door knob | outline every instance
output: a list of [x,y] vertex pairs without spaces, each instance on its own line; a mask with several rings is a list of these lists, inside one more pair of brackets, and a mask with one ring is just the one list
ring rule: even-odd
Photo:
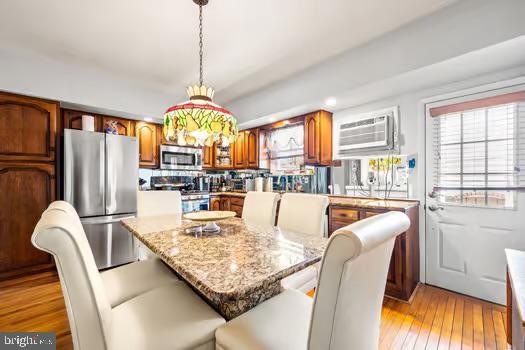
[[431,212],[432,211],[444,210],[444,207],[436,205],[429,205],[428,208]]

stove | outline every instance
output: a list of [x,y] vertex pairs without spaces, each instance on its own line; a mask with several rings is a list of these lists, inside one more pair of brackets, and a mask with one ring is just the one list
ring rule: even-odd
[[209,210],[209,199],[210,197],[209,192],[194,190],[182,190],[181,192],[182,204],[182,208],[184,213],[189,212],[205,210]]

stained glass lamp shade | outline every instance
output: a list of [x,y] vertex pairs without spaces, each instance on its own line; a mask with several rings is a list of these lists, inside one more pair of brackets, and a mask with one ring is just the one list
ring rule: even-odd
[[212,146],[214,142],[224,146],[228,145],[236,140],[238,133],[237,121],[230,111],[212,102],[214,91],[213,89],[205,86],[194,85],[187,88],[187,92],[191,100],[176,105],[169,108],[164,115],[163,133],[166,140],[174,142],[182,146],[186,145],[191,146]]

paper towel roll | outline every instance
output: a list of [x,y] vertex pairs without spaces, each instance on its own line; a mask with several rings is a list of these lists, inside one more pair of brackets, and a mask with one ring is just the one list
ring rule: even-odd
[[95,131],[94,126],[94,117],[90,115],[82,115],[82,130],[87,131]]
[[263,179],[262,177],[258,177],[256,178],[255,179],[255,191],[262,192],[263,190]]

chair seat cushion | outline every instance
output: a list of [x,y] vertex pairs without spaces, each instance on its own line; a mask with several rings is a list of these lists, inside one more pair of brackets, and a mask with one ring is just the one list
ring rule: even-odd
[[316,263],[285,278],[281,280],[281,285],[283,289],[292,289],[300,291],[306,293],[315,288],[317,284],[317,280],[320,263]]
[[125,265],[109,270],[101,272],[101,276],[111,307],[114,307],[143,293],[158,287],[178,281],[182,283],[172,271],[158,258],[154,258]]
[[228,322],[217,329],[216,334],[217,349],[225,350],[236,349],[243,349],[260,350],[264,349],[279,350],[296,350],[307,349],[309,326],[313,300],[304,294],[294,290],[287,290],[264,302],[251,310]]
[[209,306],[184,283],[173,283],[149,291],[121,304],[112,310],[112,322],[109,342],[111,350],[134,350],[153,349],[158,350],[173,349],[214,349],[214,333],[216,328],[225,323],[224,319]]

